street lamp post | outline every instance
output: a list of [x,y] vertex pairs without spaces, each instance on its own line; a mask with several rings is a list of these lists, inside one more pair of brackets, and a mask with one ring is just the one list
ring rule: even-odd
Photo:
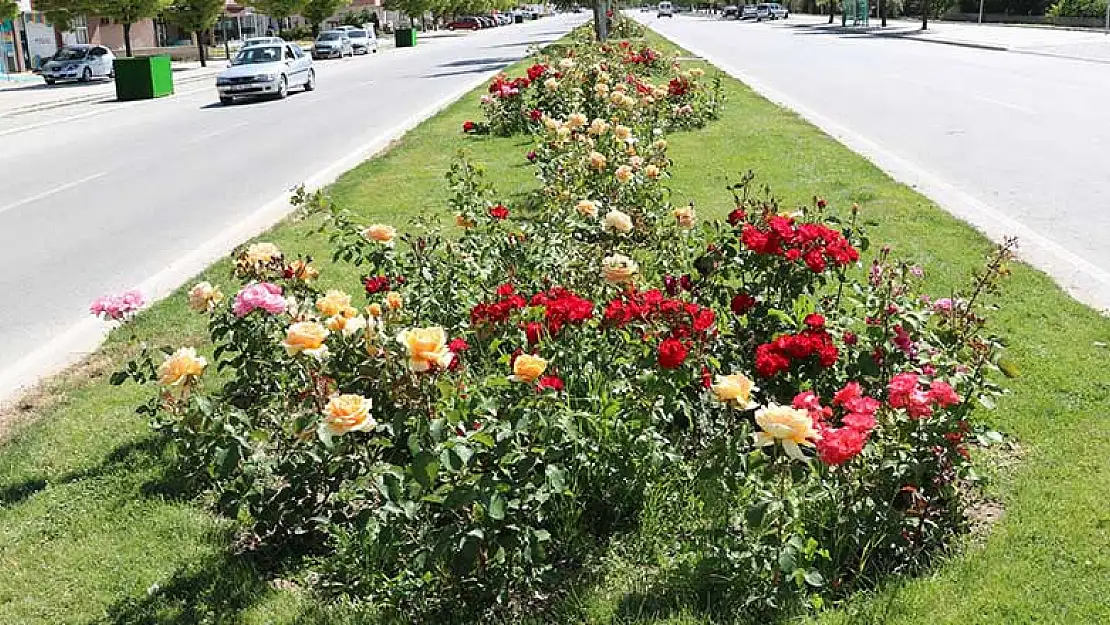
[[979,24],[982,24],[983,20],[984,2],[984,0],[980,0],[979,6],[978,21]]

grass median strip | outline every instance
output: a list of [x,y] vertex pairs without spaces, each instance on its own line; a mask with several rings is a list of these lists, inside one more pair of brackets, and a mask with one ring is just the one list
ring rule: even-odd
[[[354,622],[357,614],[319,606],[290,582],[264,578],[254,565],[229,555],[230,526],[184,498],[161,461],[165,452],[133,409],[144,398],[142,388],[108,386],[107,376],[137,341],[169,345],[200,344],[203,320],[189,312],[181,293],[159,304],[113,336],[106,347],[85,366],[54,381],[24,404],[35,423],[18,430],[0,451],[0,564],[7,573],[0,581],[0,623],[159,622]],[[1102,503],[1101,486],[1108,478],[1110,383],[1104,371],[1110,322],[1066,297],[1044,275],[1020,266],[1007,284],[995,327],[1010,340],[1010,356],[1022,373],[1009,384],[1014,391],[989,418],[999,429],[1014,434],[1027,450],[1021,469],[991,487],[1007,511],[987,542],[953,558],[928,577],[895,583],[817,619],[828,623],[1098,622],[1110,618],[1101,592],[1110,573],[1110,556],[1103,547],[1110,537],[1110,513]],[[881,222],[874,236],[926,266],[934,292],[941,294],[968,274],[990,248],[989,242],[793,115],[768,103],[734,81],[726,81],[727,104],[722,119],[704,130],[671,136],[671,155],[677,163],[671,183],[676,205],[693,200],[704,213],[720,216],[732,207],[725,186],[750,168],[788,205],[807,203],[814,194],[840,205],[859,202],[864,214]],[[482,162],[506,199],[535,186],[524,156],[530,140],[463,136],[461,123],[477,114],[476,92],[410,133],[390,152],[347,173],[330,190],[335,200],[373,220],[400,224],[415,216],[446,216],[444,173],[458,148]],[[595,582],[574,590],[556,611],[564,622],[709,622],[713,613],[704,605],[670,601],[667,581],[617,546]],[[325,283],[350,283],[357,276],[350,266],[327,263],[329,247],[323,237],[307,237],[317,224],[293,219],[264,236],[291,254],[311,254],[321,264]],[[217,284],[229,273],[226,262],[211,268],[203,277]]]

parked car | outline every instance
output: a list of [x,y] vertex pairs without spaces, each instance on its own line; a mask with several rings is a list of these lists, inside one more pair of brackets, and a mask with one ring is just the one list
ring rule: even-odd
[[59,81],[76,81],[87,82],[96,77],[114,77],[114,55],[108,48],[98,45],[80,44],[82,45],[67,45],[58,50],[42,67],[42,77],[47,85],[52,85]]
[[789,16],[789,10],[778,3],[769,3],[768,5],[771,16],[771,19],[787,19]]
[[740,15],[739,19],[744,20],[759,20],[758,7],[755,5],[748,4],[743,6],[740,11]]
[[447,28],[450,30],[478,30],[482,28],[482,26],[478,19],[473,17],[461,17],[447,24]]
[[669,17],[673,18],[674,8],[672,2],[665,1],[659,3],[657,9],[657,17]]
[[346,31],[325,31],[318,35],[313,44],[311,55],[314,60],[318,60],[324,58],[342,58],[346,56],[353,56],[354,52],[351,40],[348,36]]
[[279,45],[285,43],[283,39],[279,37],[269,36],[263,37],[254,37],[245,39],[240,47],[240,48],[244,48],[259,45]]
[[346,31],[347,35],[351,42],[352,47],[354,54],[368,54],[371,52],[377,53],[378,49],[378,42],[372,29],[351,29]]
[[721,15],[721,19],[739,19],[740,15],[740,11],[738,6],[734,5],[726,5],[722,10]]
[[312,91],[316,88],[315,73],[311,58],[295,44],[284,43],[280,45],[264,45],[248,47],[240,50],[233,59],[230,67],[217,75],[216,84],[220,102],[225,105],[231,104],[237,97],[248,97],[270,96],[280,99],[285,98],[292,87],[301,87],[305,91]]

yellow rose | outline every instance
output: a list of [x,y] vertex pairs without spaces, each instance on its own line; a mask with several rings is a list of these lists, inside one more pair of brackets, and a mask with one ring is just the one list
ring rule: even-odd
[[575,60],[571,58],[564,58],[559,61],[559,65],[561,69],[568,70],[574,68],[576,64]]
[[567,125],[572,129],[578,129],[586,126],[588,119],[584,114],[578,113],[574,113],[569,116],[567,120]]
[[557,138],[562,141],[564,141],[570,137],[572,133],[572,129],[568,126],[564,125],[559,127],[556,131]]
[[358,316],[347,316],[343,314],[331,317],[324,323],[331,332],[340,332],[345,336],[351,336],[361,331],[367,327],[367,321],[364,317]]
[[198,356],[194,348],[183,347],[179,349],[172,355],[168,355],[158,369],[159,381],[164,386],[175,386],[190,383],[201,375],[206,367],[207,363],[205,358]]
[[332,317],[341,314],[345,309],[350,308],[351,296],[339,290],[329,290],[324,296],[317,299],[315,305],[318,312],[325,317]]
[[608,123],[599,118],[592,121],[589,128],[589,134],[596,136],[603,134],[608,131],[609,127]]
[[702,77],[705,73],[703,69],[699,68],[692,68],[689,72],[692,77],[697,78]]
[[629,233],[633,228],[633,223],[631,217],[622,211],[616,210],[611,210],[605,216],[602,223],[603,230],[608,231],[615,231],[621,233]]
[[329,401],[324,410],[324,418],[321,425],[325,435],[340,436],[350,432],[371,430],[376,427],[376,423],[369,412],[373,402],[368,398],[353,394],[334,395]]
[[625,83],[619,83],[612,88],[614,92],[622,93],[622,94],[626,91],[628,87]]
[[759,405],[751,401],[751,394],[758,389],[751,380],[742,374],[736,373],[727,376],[717,375],[711,389],[716,398],[720,401],[728,404],[732,404],[744,410],[755,408]]
[[605,169],[607,161],[605,155],[595,151],[589,154],[589,163],[592,168],[598,170]]
[[419,372],[427,371],[434,366],[445,368],[449,365],[453,357],[452,353],[447,347],[447,338],[444,329],[440,327],[431,327],[427,328],[412,328],[400,332],[397,337],[397,341],[406,347],[409,356],[408,365],[411,370]]
[[814,429],[812,420],[807,411],[773,404],[756,411],[755,419],[762,431],[754,433],[755,445],[761,447],[771,445],[777,441],[781,443],[785,452],[791,457],[800,460],[807,460],[798,445],[815,446],[812,441],[820,438],[820,434]]
[[287,330],[286,337],[282,344],[288,354],[293,355],[304,353],[320,360],[327,355],[328,349],[324,342],[330,332],[322,325],[313,321],[303,321],[292,324]]
[[595,92],[598,96],[603,98],[608,96],[609,92],[609,88],[607,84],[598,81],[594,88]]
[[289,264],[288,269],[293,278],[306,282],[312,281],[319,276],[319,270],[314,267],[309,263],[301,259],[297,259]]
[[577,203],[575,208],[580,215],[591,218],[596,218],[598,214],[599,210],[597,203],[590,200],[582,200]]
[[680,227],[687,229],[694,228],[696,221],[696,217],[693,205],[688,205],[688,206],[677,208],[672,211],[672,213],[675,217],[677,222]]
[[620,165],[615,172],[615,177],[622,183],[627,183],[633,178],[634,174],[633,169],[627,165]]
[[600,71],[597,75],[597,81],[599,82],[608,83],[611,79],[610,74],[605,71]]
[[542,119],[543,124],[547,130],[555,130],[562,125],[561,123],[554,119],[546,115],[544,115]]
[[276,259],[281,257],[282,253],[278,247],[272,243],[265,242],[261,242],[250,245],[244,254],[245,261],[251,264],[266,264]]
[[371,303],[366,307],[366,311],[369,316],[376,317],[382,317],[382,306],[378,303]]
[[534,382],[545,372],[548,362],[541,357],[527,354],[519,354],[513,363],[513,375],[510,380],[530,383]]
[[[614,91],[610,94],[609,99],[610,103],[614,105],[618,106],[622,103],[625,96],[622,91],[619,91],[614,88]],[[618,84],[617,87],[623,86]]]
[[649,95],[645,95],[640,99],[640,103],[644,108],[649,107],[654,104],[655,100],[653,96]]
[[664,139],[657,139],[653,144],[653,148],[658,151],[664,151],[667,149],[668,145],[667,141]]
[[473,228],[476,224],[472,221],[468,220],[465,216],[460,214],[455,216],[455,222],[457,226],[466,229]]
[[189,307],[196,312],[210,312],[223,301],[224,296],[218,287],[214,287],[208,281],[197,283],[189,292],[188,297]]
[[366,239],[385,244],[392,244],[396,234],[395,228],[391,226],[383,224],[373,224],[361,232]]
[[653,96],[658,100],[663,100],[668,96],[668,92],[666,88],[662,87],[656,87],[653,91]]
[[622,141],[627,141],[632,138],[632,131],[629,127],[622,125],[616,125],[613,132],[616,138]]
[[390,310],[397,310],[401,308],[403,303],[402,295],[394,291],[391,291],[386,294],[385,299],[386,304]]
[[658,179],[661,175],[661,171],[659,167],[653,164],[648,164],[645,168],[644,172],[646,177],[650,179]]
[[553,92],[557,90],[559,86],[559,82],[554,78],[548,78],[544,83],[544,87],[547,92]]
[[628,109],[634,108],[638,101],[633,97],[627,95],[623,95],[620,104],[621,107]]
[[613,254],[603,260],[602,272],[605,279],[611,283],[616,284],[621,284],[631,281],[638,270],[638,266],[636,262],[630,258],[620,254]]

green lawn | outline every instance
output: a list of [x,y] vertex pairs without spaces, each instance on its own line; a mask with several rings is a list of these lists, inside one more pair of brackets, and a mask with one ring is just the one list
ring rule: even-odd
[[[104,349],[83,366],[54,380],[16,411],[34,423],[17,431],[0,450],[0,624],[116,623],[317,623],[368,622],[355,611],[321,606],[279,572],[230,553],[230,523],[215,518],[178,489],[164,470],[163,451],[133,408],[146,396],[141,388],[108,386],[107,376],[141,340],[160,345],[202,342],[203,319],[187,311],[181,292],[153,307],[125,330],[115,332]],[[1046,276],[1021,265],[1008,281],[993,326],[1010,340],[1009,356],[1021,372],[997,410],[982,417],[1019,440],[1024,451],[1021,465],[992,483],[989,491],[1005,504],[1006,514],[984,543],[969,547],[921,578],[896,582],[811,620],[825,624],[1110,623],[1110,509],[1103,490],[1110,481],[1110,321],[1069,299]],[[865,214],[881,222],[872,237],[925,264],[934,292],[943,294],[973,269],[991,245],[978,234],[787,111],[772,106],[735,81],[726,81],[727,103],[723,119],[703,131],[671,136],[674,202],[696,201],[701,214],[723,215],[731,203],[725,185],[750,168],[789,205],[822,195],[838,206],[858,202]],[[401,225],[413,215],[445,215],[445,171],[456,149],[465,148],[488,165],[489,177],[507,197],[533,187],[532,173],[524,159],[528,140],[464,137],[458,128],[477,111],[477,91],[412,132],[388,153],[349,172],[331,189],[336,200],[371,219]],[[637,564],[634,551],[617,542],[593,581],[570,589],[551,619],[567,623],[708,623],[713,605],[674,605],[654,568]],[[316,222],[288,220],[265,237],[289,252],[316,256],[327,281],[353,288],[355,272],[329,263],[325,238],[307,236]],[[203,278],[226,283],[227,263],[210,268]]]

